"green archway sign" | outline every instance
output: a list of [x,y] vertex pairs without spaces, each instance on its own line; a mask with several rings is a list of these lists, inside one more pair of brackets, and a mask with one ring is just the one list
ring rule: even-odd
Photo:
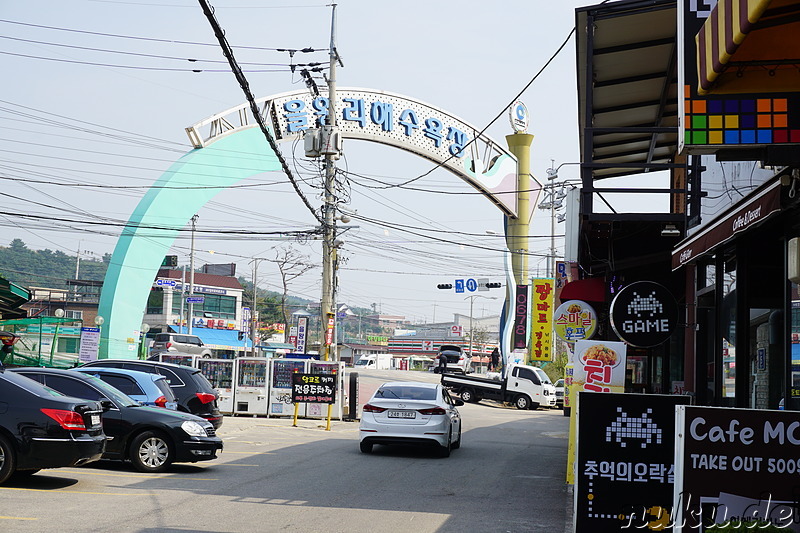
[[[163,259],[180,231],[197,211],[223,189],[251,176],[282,169],[280,164],[250,114],[250,105],[245,103],[201,121],[186,129],[194,148],[173,164],[151,187],[134,210],[116,245],[105,279],[98,313],[106,319],[101,334],[100,358],[114,357],[135,358],[139,341],[138,336],[150,289]],[[372,141],[419,155],[449,170],[481,192],[508,217],[518,219],[517,160],[510,152],[474,127],[441,109],[401,95],[370,89],[343,88],[337,90],[337,122],[342,138]],[[301,138],[306,130],[324,121],[330,106],[327,98],[299,91],[257,99],[259,109],[277,141],[293,141]],[[524,222],[530,221],[531,212],[522,215]]]

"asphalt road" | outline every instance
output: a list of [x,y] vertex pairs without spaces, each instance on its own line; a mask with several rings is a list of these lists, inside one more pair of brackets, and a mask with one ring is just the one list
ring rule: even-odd
[[[291,419],[227,417],[219,432],[226,444],[220,459],[203,463],[174,465],[170,473],[142,475],[123,463],[104,461],[85,467],[43,471],[29,479],[0,486],[0,530],[12,532],[274,532],[484,532],[571,531],[571,496],[564,483],[567,443],[567,419],[557,410],[520,411],[490,401],[462,406],[463,446],[446,459],[424,449],[377,446],[371,455],[359,453],[357,422],[334,421],[330,431],[325,431],[325,420],[302,420],[293,428]],[[436,381],[438,375],[396,371],[374,371],[360,374],[361,404],[380,382],[391,380]]]

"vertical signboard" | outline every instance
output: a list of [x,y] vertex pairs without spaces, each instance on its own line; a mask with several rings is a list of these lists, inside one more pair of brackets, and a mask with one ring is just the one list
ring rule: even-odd
[[517,285],[516,289],[514,319],[513,350],[524,349],[527,347],[527,328],[528,306],[528,285]]
[[800,412],[681,406],[676,411],[676,455],[674,497],[675,533],[705,531],[712,524],[740,523],[739,528],[744,531],[800,531],[800,516],[797,503],[800,496]]
[[100,336],[100,327],[81,327],[79,353],[79,359],[82,364],[97,359],[98,355]]
[[600,392],[624,392],[626,364],[626,344],[622,342],[608,341],[577,341],[575,345],[573,356],[573,385],[577,391]]
[[308,317],[299,317],[298,321],[297,334],[297,352],[301,353],[305,353],[306,349],[306,337],[307,331]]
[[574,521],[575,532],[654,531],[670,532],[673,497],[675,418],[676,406],[689,404],[688,396],[629,394],[594,394],[581,392],[579,396]]
[[553,354],[553,324],[554,280],[547,278],[542,279],[534,279],[532,283],[533,291],[531,305],[531,360],[538,361],[551,361]]

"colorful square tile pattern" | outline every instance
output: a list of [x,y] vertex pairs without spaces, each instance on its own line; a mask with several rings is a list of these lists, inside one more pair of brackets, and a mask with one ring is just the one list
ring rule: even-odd
[[[685,88],[685,112],[686,116],[685,143],[689,145],[763,144],[780,143],[800,143],[800,128],[790,128],[790,124],[787,98],[699,99],[691,99],[692,95],[691,89],[688,84]],[[796,118],[790,122],[797,122]]]

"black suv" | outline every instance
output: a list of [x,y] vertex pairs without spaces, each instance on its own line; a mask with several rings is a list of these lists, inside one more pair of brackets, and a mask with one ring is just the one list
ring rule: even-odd
[[217,429],[222,425],[223,419],[217,405],[219,394],[198,368],[162,362],[121,359],[101,359],[86,363],[80,367],[102,367],[119,368],[157,374],[164,375],[175,395],[178,403],[178,410],[194,414],[208,420]]
[[97,402],[65,396],[26,377],[7,371],[0,364],[0,485],[13,475],[22,476],[31,475],[44,468],[68,467],[80,465],[99,460],[106,447],[106,438],[101,425],[102,406]]

